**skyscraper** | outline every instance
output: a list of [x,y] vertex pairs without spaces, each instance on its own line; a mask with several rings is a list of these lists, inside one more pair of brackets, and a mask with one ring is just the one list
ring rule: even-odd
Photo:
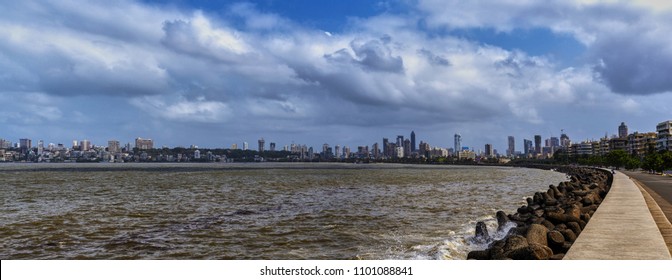
[[399,135],[398,134],[396,143],[397,147],[403,147],[404,137],[403,135]]
[[26,153],[32,148],[32,140],[30,139],[25,139],[25,138],[19,140],[19,147],[21,151],[21,153],[25,154]]
[[391,151],[389,149],[389,142],[388,138],[383,138],[383,156],[387,157],[391,155]]
[[80,147],[81,151],[87,151],[91,149],[91,144],[89,140],[85,139],[80,142]]
[[514,156],[515,156],[515,140],[514,136],[508,136],[508,145],[507,156],[511,157]]
[[535,135],[534,137],[535,149],[536,150],[534,150],[537,155],[540,155],[542,151],[542,145],[541,147],[542,139],[540,135]]
[[524,155],[526,156],[530,154],[532,150],[532,141],[527,139],[524,139]]
[[488,157],[493,157],[494,155],[494,153],[493,148],[491,144],[485,144],[485,156]]
[[260,153],[264,152],[265,148],[265,142],[263,138],[262,138],[258,140],[258,149],[259,153]]
[[626,138],[628,134],[628,128],[623,121],[620,126],[618,128],[618,137],[621,138]]
[[454,137],[454,151],[456,155],[459,155],[459,153],[461,150],[461,145],[462,147],[461,140],[461,135],[459,134],[455,134]]
[[416,136],[413,130],[410,135],[411,139],[410,142],[411,140],[411,152],[415,152],[416,150]]
[[243,150],[249,150],[249,146],[248,142],[243,142]]
[[270,151],[273,152],[276,150],[276,143],[272,142],[270,144]]

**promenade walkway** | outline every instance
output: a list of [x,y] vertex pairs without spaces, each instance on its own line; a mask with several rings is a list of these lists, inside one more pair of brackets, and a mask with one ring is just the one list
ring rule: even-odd
[[616,172],[610,191],[589,222],[565,256],[563,260],[668,260],[672,258],[660,231],[654,220],[643,196],[636,184],[627,176],[620,172]]

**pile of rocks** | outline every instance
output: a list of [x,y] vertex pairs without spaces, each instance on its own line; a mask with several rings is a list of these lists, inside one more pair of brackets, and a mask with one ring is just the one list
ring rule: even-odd
[[611,185],[613,178],[610,172],[603,170],[579,167],[558,167],[558,171],[568,174],[570,181],[562,182],[557,186],[551,185],[547,192],[536,192],[533,197],[527,199],[527,204],[517,209],[517,213],[508,215],[501,211],[496,213],[498,225],[498,230],[502,230],[511,222],[515,223],[515,227],[511,228],[504,239],[493,241],[488,232],[484,222],[477,223],[474,241],[491,243],[486,250],[472,251],[468,254],[467,259],[526,259],[530,260],[562,259],[565,254],[584,228],[606,195]]

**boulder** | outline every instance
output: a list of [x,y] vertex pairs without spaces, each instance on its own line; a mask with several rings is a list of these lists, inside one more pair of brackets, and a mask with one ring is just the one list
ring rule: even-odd
[[545,226],[538,224],[532,224],[528,229],[525,237],[526,237],[528,243],[531,244],[538,244],[546,246],[548,246],[547,238],[547,234],[549,230]]
[[564,237],[566,241],[573,243],[576,240],[577,236],[571,229],[565,229],[560,231]]
[[581,226],[576,222],[568,222],[567,225],[567,227],[573,231],[576,235],[576,236],[580,235],[580,234],[582,230]]
[[528,248],[529,250],[530,255],[530,259],[535,260],[548,260],[553,254],[553,253],[552,249],[547,246],[542,245],[538,244],[530,244]]
[[548,246],[555,252],[562,252],[562,246],[564,245],[565,239],[561,232],[556,230],[553,230],[548,232],[547,236]]
[[518,235],[513,235],[508,238],[507,239],[505,244],[503,247],[504,252],[508,254],[509,253],[516,250],[528,247],[529,244],[526,238],[522,236]]

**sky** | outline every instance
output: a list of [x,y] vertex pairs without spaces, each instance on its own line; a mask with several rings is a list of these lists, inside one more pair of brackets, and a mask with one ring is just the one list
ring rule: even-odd
[[131,144],[137,137],[154,139],[155,146],[241,147],[245,141],[254,149],[260,137],[279,146],[302,143],[320,150],[323,143],[352,147],[382,143],[383,136],[393,141],[397,135],[409,136],[411,131],[434,147],[453,147],[453,134],[460,133],[463,145],[481,151],[487,143],[505,154],[508,135],[516,138],[516,150],[522,150],[523,139],[559,137],[563,130],[575,143],[615,134],[622,121],[634,132],[655,131],[656,124],[672,118],[672,1],[527,0],[473,1],[442,0],[356,1],[267,0],[257,1],[130,1],[0,1],[0,138],[16,142],[21,138],[71,145],[72,140],[89,140],[96,145],[106,145],[109,139]]

